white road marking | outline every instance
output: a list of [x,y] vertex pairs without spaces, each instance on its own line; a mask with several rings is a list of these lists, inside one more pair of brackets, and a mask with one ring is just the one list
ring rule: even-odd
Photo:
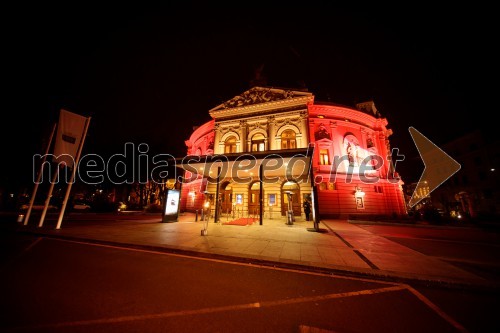
[[365,295],[372,295],[381,293],[397,291],[406,289],[406,286],[393,286],[389,287],[350,292],[338,293],[323,295],[288,299],[244,304],[205,308],[201,309],[175,311],[153,314],[135,315],[87,320],[55,323],[51,324],[16,327],[9,329],[9,331],[14,331],[31,329],[56,328],[83,326],[106,324],[110,324],[157,319],[161,319],[184,316],[188,316],[221,312],[250,309],[279,306],[309,302],[314,302],[334,299]]
[[[283,300],[227,306],[194,310],[188,310],[146,315],[129,316],[81,321],[68,322],[36,326],[12,328],[12,330],[41,328],[50,327],[59,327],[89,325],[141,320],[155,319],[198,314],[256,308],[293,304],[326,300],[330,299],[350,297],[364,295],[370,295],[387,292],[403,290],[407,289],[422,302],[435,312],[446,321],[461,332],[468,332],[465,328],[428,299],[423,295],[409,285],[398,283],[373,280],[363,278],[349,277],[331,274],[304,271],[277,267],[261,266],[253,264],[235,262],[218,259],[194,257],[193,256],[150,250],[139,249],[110,245],[79,241],[60,239],[52,239],[59,241],[110,248],[139,252],[173,256],[192,259],[203,260],[249,267],[254,267],[313,275],[338,278],[382,284],[393,285],[389,287],[350,292],[298,298]],[[43,238],[39,238],[28,247],[25,251],[29,250]]]

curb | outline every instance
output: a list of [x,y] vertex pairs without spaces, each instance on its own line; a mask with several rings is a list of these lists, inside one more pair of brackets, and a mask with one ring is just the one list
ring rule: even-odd
[[392,272],[384,271],[369,272],[352,269],[329,268],[325,267],[305,265],[304,264],[288,262],[281,262],[255,258],[244,257],[236,255],[226,255],[214,253],[209,253],[171,247],[164,247],[152,245],[143,245],[111,241],[98,240],[90,238],[71,236],[47,234],[40,232],[26,230],[16,231],[19,232],[39,236],[51,239],[58,239],[119,247],[142,250],[181,255],[197,258],[215,259],[220,261],[233,262],[258,266],[278,268],[309,272],[328,275],[336,275],[340,277],[349,277],[369,279],[383,282],[402,283],[414,286],[447,288],[446,289],[478,291],[489,292],[496,292],[500,293],[500,284],[486,283],[481,284],[447,280],[440,280],[428,278],[403,276]]
[[402,223],[382,221],[356,220],[352,220],[348,219],[347,222],[350,224],[374,225],[395,226],[415,227],[419,228],[423,228],[446,229],[476,229],[481,227],[479,226],[457,226],[435,225],[429,224],[407,223]]

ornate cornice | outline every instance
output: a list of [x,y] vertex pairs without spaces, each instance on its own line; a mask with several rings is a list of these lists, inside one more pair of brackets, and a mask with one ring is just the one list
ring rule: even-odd
[[293,107],[306,107],[306,105],[314,100],[312,93],[301,91],[295,91],[269,88],[255,87],[214,108],[209,111],[210,115],[215,119],[234,117],[239,117],[252,114]]
[[256,104],[265,103],[278,100],[282,100],[292,98],[294,97],[294,92],[290,90],[274,90],[271,88],[265,88],[255,87],[226,102],[222,105],[224,109],[231,108],[246,106]]

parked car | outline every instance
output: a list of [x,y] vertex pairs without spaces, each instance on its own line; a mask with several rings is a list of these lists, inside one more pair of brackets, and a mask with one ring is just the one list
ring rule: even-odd
[[78,201],[74,203],[73,208],[75,210],[80,210],[87,211],[91,209],[91,206],[88,204],[84,202],[80,202]]
[[[44,204],[33,204],[32,209],[33,211],[38,210],[43,210],[44,208]],[[22,211],[24,211],[28,210],[29,206],[29,204],[22,204],[19,209]],[[56,206],[52,205],[49,204],[48,209],[49,210],[56,210],[57,208]]]

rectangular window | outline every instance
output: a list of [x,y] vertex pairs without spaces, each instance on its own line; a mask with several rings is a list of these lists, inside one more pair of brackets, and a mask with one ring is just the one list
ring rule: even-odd
[[282,139],[281,146],[282,149],[295,149],[296,147],[296,140],[294,139]]
[[276,203],[276,194],[269,194],[269,206],[274,206]]
[[263,141],[253,141],[251,147],[251,151],[264,151],[265,149],[265,142]]
[[226,145],[225,147],[225,151],[226,155],[228,153],[236,153],[236,146],[235,144],[233,145]]
[[328,165],[332,164],[330,162],[328,151],[327,149],[320,149],[320,165]]

